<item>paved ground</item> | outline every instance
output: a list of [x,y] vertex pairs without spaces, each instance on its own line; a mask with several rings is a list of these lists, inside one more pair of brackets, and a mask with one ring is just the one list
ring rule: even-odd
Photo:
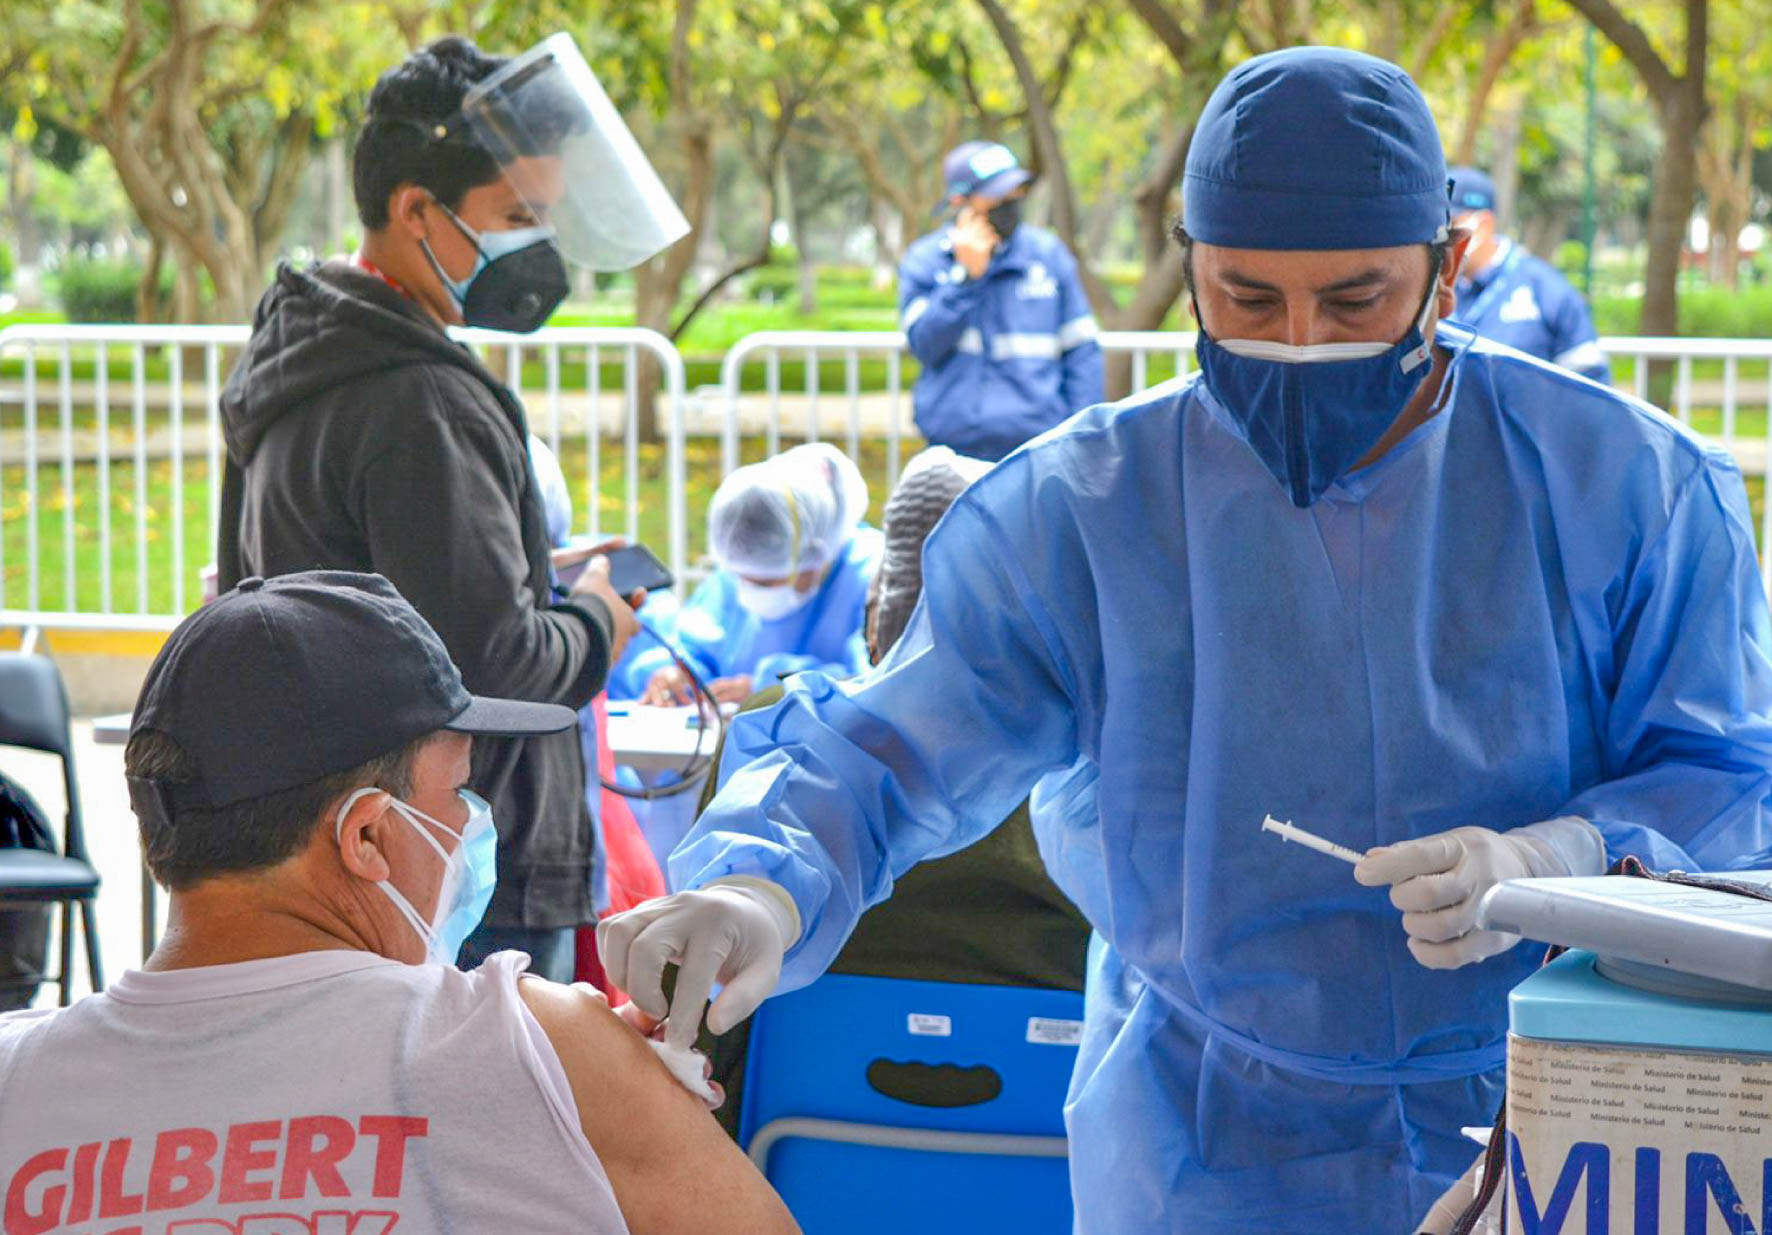
[[[94,745],[89,720],[75,720],[76,764],[89,853],[102,879],[97,911],[103,971],[110,978],[137,964],[140,958],[140,864],[134,817],[129,808],[123,777],[122,747]],[[0,749],[0,770],[25,786],[45,808],[59,832],[65,808],[60,765],[54,757],[8,748]],[[76,936],[75,997],[90,989],[80,949],[84,939]],[[56,988],[44,987],[37,996],[38,1007],[55,1003]],[[56,943],[52,932],[51,957],[55,956]]]

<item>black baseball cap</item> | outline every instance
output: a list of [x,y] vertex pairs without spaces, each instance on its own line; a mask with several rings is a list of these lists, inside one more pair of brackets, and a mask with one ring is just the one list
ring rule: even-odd
[[130,734],[156,730],[176,741],[195,770],[194,780],[172,784],[129,778],[136,813],[150,810],[170,817],[174,807],[215,809],[289,789],[350,769],[437,731],[515,738],[558,733],[576,724],[576,713],[563,705],[471,696],[437,633],[381,575],[317,570],[265,579],[251,576],[179,624],[149,669],[133,717]]

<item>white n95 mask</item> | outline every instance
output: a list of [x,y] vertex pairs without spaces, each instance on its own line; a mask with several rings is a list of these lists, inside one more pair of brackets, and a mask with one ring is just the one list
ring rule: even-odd
[[803,608],[813,597],[814,591],[800,592],[792,584],[764,586],[741,579],[737,581],[737,598],[741,606],[762,621],[780,620]]

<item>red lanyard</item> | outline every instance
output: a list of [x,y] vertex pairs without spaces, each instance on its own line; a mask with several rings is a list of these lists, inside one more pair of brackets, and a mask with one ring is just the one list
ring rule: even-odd
[[403,297],[409,300],[415,300],[404,286],[388,275],[380,268],[360,253],[351,257],[351,264],[377,278],[396,291]]

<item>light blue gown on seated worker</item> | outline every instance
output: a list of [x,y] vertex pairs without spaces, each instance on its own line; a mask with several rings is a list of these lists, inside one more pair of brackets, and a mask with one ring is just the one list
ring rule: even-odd
[[1661,415],[1585,381],[1441,324],[1438,344],[1453,353],[1444,408],[1377,462],[1347,475],[1309,508],[1296,508],[1201,384],[1190,381],[1086,412],[1005,460],[962,495],[926,547],[924,603],[889,659],[860,681],[797,677],[780,706],[735,720],[723,792],[670,859],[674,889],[740,873],[779,882],[797,902],[805,931],[784,964],[784,989],[806,984],[826,967],[858,918],[915,861],[965,847],[1002,819],[1039,779],[1034,825],[1055,878],[1096,927],[1083,1043],[1066,1110],[1080,1233],[1405,1232],[1476,1155],[1459,1127],[1490,1122],[1501,1103],[1507,992],[1538,965],[1544,950],[1528,944],[1455,972],[1415,963],[1385,888],[1363,889],[1340,862],[1258,831],[1268,812],[1359,850],[1466,825],[1504,829],[1569,813],[1593,820],[1613,857],[1634,852],[1655,867],[1738,868],[1759,859],[1771,841],[1772,685],[1768,621],[1742,482],[1734,462]]
[[[866,597],[884,545],[879,530],[859,525],[808,603],[779,619],[763,620],[739,604],[735,574],[721,569],[708,576],[678,611],[654,625],[706,681],[743,674],[752,676],[754,690],[774,685],[780,676],[812,669],[840,678],[859,673],[869,665],[864,633]],[[655,672],[673,663],[668,651],[651,637],[640,637],[609,681],[613,698],[638,698]]]

